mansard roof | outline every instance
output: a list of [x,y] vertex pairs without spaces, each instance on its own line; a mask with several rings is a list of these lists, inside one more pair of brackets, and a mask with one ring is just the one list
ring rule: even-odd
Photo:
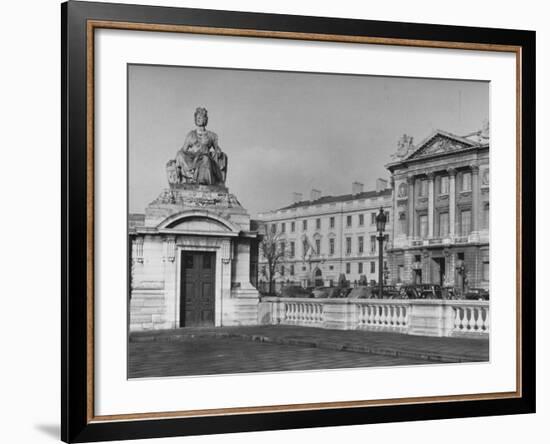
[[391,196],[392,192],[392,188],[387,188],[380,191],[373,190],[354,194],[349,194],[333,196],[323,196],[318,199],[314,200],[307,200],[301,201],[279,209],[274,211],[285,210],[316,205],[320,205],[330,203],[335,203],[373,198],[376,198],[382,196]]

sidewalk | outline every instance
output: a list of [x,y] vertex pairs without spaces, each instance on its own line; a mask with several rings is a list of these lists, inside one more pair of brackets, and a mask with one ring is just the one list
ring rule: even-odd
[[456,338],[446,338],[415,336],[395,333],[352,330],[330,330],[312,327],[286,326],[272,326],[221,327],[211,328],[182,328],[178,329],[141,332],[134,332],[130,334],[130,342],[175,341],[186,341],[204,338],[233,338],[251,341],[333,350],[418,359],[427,361],[448,362],[477,362],[489,360],[489,341],[484,339]]

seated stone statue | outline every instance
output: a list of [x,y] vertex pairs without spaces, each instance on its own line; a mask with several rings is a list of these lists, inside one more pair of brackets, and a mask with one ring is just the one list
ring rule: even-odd
[[170,184],[174,184],[191,183],[203,185],[224,185],[226,177],[228,160],[226,154],[222,152],[219,146],[217,134],[206,129],[208,118],[207,109],[198,107],[195,112],[195,120],[196,128],[190,131],[187,135],[183,145],[176,155],[175,161],[170,161],[167,165],[168,180]]

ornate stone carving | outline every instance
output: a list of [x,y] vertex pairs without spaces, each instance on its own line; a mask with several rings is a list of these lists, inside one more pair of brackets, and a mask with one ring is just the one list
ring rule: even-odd
[[456,169],[451,167],[447,169],[447,172],[449,176],[456,176],[457,172]]
[[405,157],[414,150],[413,137],[404,133],[398,141],[397,145],[398,149],[397,152],[392,155],[392,158],[396,160],[401,159]]
[[399,186],[398,189],[398,197],[401,198],[407,198],[408,194],[408,189],[407,184],[406,184],[402,182]]
[[190,131],[187,135],[182,148],[178,151],[175,159],[168,162],[166,166],[168,182],[171,188],[176,188],[182,184],[216,185],[223,186],[226,178],[228,159],[226,154],[222,152],[218,142],[218,138],[217,134],[206,129],[208,118],[207,109],[198,107],[195,112],[195,120],[196,128]]

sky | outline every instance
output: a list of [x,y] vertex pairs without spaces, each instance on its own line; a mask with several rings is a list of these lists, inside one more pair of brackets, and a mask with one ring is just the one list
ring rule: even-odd
[[128,72],[129,196],[130,213],[143,213],[147,205],[156,198],[167,185],[165,166],[168,160],[175,158],[188,132],[194,128],[194,112],[197,106],[207,107],[209,116],[208,129],[218,134],[219,145],[229,158],[226,185],[253,217],[260,212],[292,204],[292,192],[300,192],[308,200],[311,188],[320,189],[323,195],[350,194],[352,181],[364,183],[366,191],[374,188],[376,178],[390,178],[384,166],[396,150],[399,138],[405,133],[414,137],[414,143],[419,143],[437,128],[459,135],[464,135],[480,129],[484,120],[489,118],[489,83],[480,81],[406,78],[369,76],[141,65],[130,65]]

